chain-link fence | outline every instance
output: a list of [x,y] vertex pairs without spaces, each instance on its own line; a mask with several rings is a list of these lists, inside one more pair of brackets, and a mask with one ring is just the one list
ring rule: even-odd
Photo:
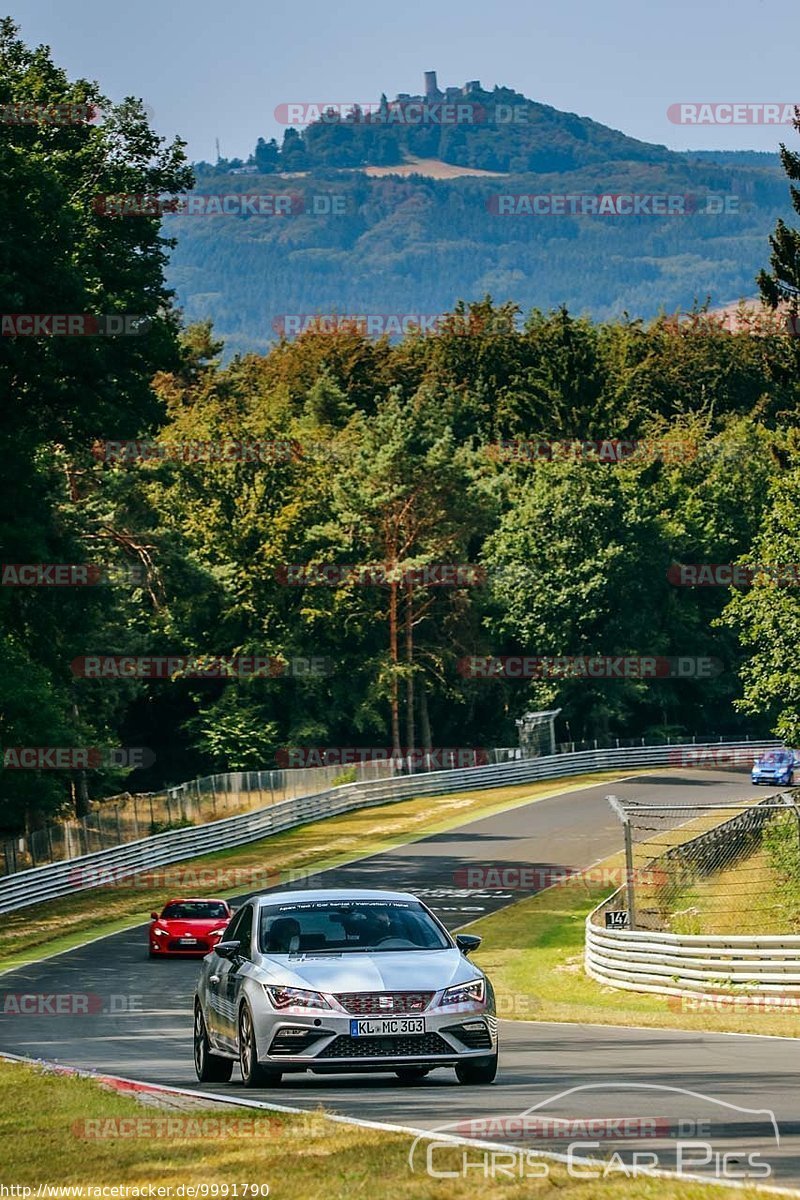
[[794,790],[757,799],[715,804],[645,804],[610,798],[624,829],[627,885],[604,908],[626,911],[629,928],[687,934],[779,934],[800,932],[800,791]]
[[587,750],[632,748],[648,746],[670,746],[681,747],[685,759],[683,763],[676,757],[676,765],[691,765],[689,759],[685,757],[686,748],[696,744],[706,747],[716,743],[722,745],[729,741],[746,742],[753,740],[755,744],[761,744],[762,739],[752,739],[747,736],[734,738],[730,735],[671,735],[655,731],[647,735],[634,737],[617,736],[561,741],[556,743],[556,753],[573,753]]

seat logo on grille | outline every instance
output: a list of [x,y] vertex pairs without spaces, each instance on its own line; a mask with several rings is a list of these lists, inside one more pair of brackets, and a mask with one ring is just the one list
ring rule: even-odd
[[380,1010],[392,1010],[394,1007],[394,1001],[392,996],[386,995],[381,995],[378,999],[378,1006]]

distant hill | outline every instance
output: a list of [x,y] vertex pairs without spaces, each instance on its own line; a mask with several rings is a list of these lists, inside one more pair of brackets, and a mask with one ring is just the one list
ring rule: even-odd
[[[722,306],[754,293],[754,276],[769,258],[768,237],[779,215],[792,220],[787,184],[776,155],[723,151],[686,154],[643,143],[589,119],[541,105],[506,87],[487,91],[474,83],[430,95],[380,99],[368,112],[324,114],[301,131],[290,125],[281,146],[261,140],[249,160],[196,165],[198,194],[262,193],[292,196],[291,215],[167,216],[164,229],[179,240],[170,265],[170,281],[189,320],[211,317],[231,352],[266,349],[287,314],[434,314],[490,292],[497,301],[514,300],[525,310],[565,305],[603,320],[627,313],[645,318],[690,307],[696,299]],[[628,215],[581,214],[581,199],[622,194],[685,198],[682,211],[659,215],[658,208]],[[506,216],[499,196],[578,197],[578,211],[529,211]],[[458,103],[469,119],[440,123],[411,121],[423,103],[430,116]]]
[[[372,105],[338,107],[281,105],[275,113],[287,124],[282,145],[260,139],[248,162],[220,163],[221,170],[251,166],[264,175],[329,167],[346,168],[400,164],[408,157],[438,160],[458,166],[519,174],[569,172],[595,164],[619,161],[670,162],[680,156],[664,147],[642,142],[592,120],[533,101],[509,87],[482,88],[479,81],[439,90],[434,72],[427,73],[425,94],[400,94],[390,102],[384,95]],[[304,117],[310,118],[304,128],[298,128]]]

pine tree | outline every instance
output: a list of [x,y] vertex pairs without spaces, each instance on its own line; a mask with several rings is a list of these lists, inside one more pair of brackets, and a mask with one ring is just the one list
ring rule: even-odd
[[[800,304],[800,230],[790,228],[780,218],[770,239],[772,251],[770,258],[771,271],[761,271],[757,278],[764,301],[774,310],[782,302],[788,304],[793,327],[796,327],[798,308]],[[790,150],[782,143],[780,149],[781,162],[789,180],[800,181],[800,154]],[[792,205],[795,211],[800,215],[800,189],[792,184],[790,190]],[[800,134],[800,108],[796,107],[793,127]]]

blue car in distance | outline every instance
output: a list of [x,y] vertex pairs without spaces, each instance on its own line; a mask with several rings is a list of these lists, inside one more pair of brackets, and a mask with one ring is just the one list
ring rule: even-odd
[[756,759],[751,774],[751,783],[756,784],[765,783],[769,784],[790,785],[793,781],[793,776],[796,763],[796,757],[793,751],[785,749],[777,749],[766,752]]

